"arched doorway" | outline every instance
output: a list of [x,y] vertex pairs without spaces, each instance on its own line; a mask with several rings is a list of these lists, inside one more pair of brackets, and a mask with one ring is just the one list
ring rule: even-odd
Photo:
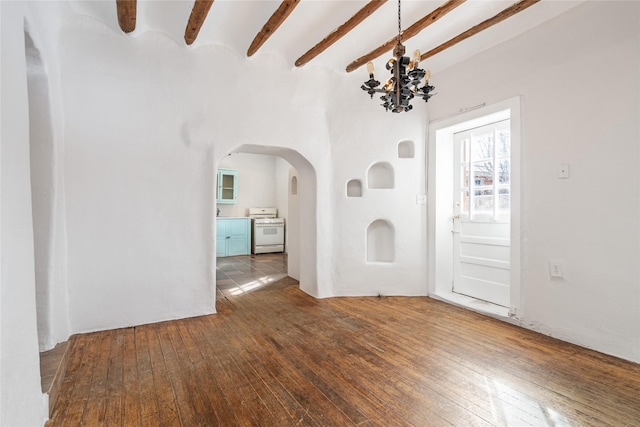
[[[317,270],[316,266],[317,252],[317,224],[316,220],[317,204],[317,177],[315,169],[311,163],[297,151],[289,148],[245,144],[241,145],[227,153],[241,153],[273,156],[283,159],[293,167],[296,172],[288,176],[288,206],[289,210],[287,227],[288,233],[287,239],[288,269],[290,275],[298,280],[303,291],[315,297],[320,295],[317,282]],[[216,162],[216,169],[220,164],[223,158],[218,158]],[[215,219],[213,229],[215,237]],[[216,212],[218,205],[212,210]]]

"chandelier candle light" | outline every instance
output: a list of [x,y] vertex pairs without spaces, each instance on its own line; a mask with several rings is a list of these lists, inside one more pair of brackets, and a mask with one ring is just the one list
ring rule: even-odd
[[[394,57],[387,62],[386,68],[390,71],[391,75],[382,88],[378,88],[380,82],[375,80],[373,62],[367,62],[367,68],[370,78],[360,88],[365,91],[373,98],[375,93],[383,93],[380,98],[383,102],[382,106],[387,110],[396,113],[413,109],[409,102],[416,96],[421,97],[427,102],[436,93],[432,93],[436,87],[429,85],[430,72],[419,68],[420,50],[415,50],[412,60],[405,55],[405,47],[401,42],[402,35],[401,28],[401,9],[400,0],[398,0],[398,30],[397,43],[393,51]],[[424,79],[424,85],[420,86]]]

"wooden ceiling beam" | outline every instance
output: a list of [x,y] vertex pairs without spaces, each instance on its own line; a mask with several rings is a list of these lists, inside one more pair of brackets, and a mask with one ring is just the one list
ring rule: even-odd
[[187,45],[191,45],[196,39],[202,26],[205,21],[214,0],[195,0],[185,31],[184,39]]
[[[402,41],[404,42],[435,22],[465,2],[467,0],[450,0],[419,20],[402,32]],[[346,67],[346,72],[351,72],[370,61],[384,54],[393,50],[397,42],[397,37],[395,37],[384,44],[365,55],[355,60]]]
[[345,35],[347,34],[368,17],[388,0],[372,0],[361,9],[352,17],[317,44],[296,60],[295,65],[299,67],[307,63],[328,48]]
[[118,23],[123,32],[129,33],[135,30],[136,24],[137,2],[136,0],[116,0]]
[[279,27],[286,19],[298,4],[301,0],[284,0],[255,37],[247,51],[247,56],[252,56],[268,39]]
[[492,17],[482,22],[453,38],[431,50],[421,55],[421,60],[424,60],[435,55],[456,44],[502,21],[524,10],[541,0],[521,0]]

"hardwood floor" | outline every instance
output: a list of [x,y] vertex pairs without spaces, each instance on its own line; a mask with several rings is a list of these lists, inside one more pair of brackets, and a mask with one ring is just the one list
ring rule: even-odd
[[277,256],[224,259],[217,265],[226,277],[219,275],[218,314],[214,315],[74,336],[70,341],[71,349],[68,370],[49,426],[295,426],[491,426],[636,426],[640,424],[640,366],[566,343],[424,297],[379,297],[315,299],[299,291],[296,280],[282,276]]

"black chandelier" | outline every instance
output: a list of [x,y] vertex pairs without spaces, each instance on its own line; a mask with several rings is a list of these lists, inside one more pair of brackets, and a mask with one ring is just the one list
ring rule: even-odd
[[[400,0],[398,0],[398,30],[397,43],[393,51],[394,57],[387,62],[386,69],[390,71],[391,75],[382,88],[377,88],[381,83],[374,78],[374,67],[372,62],[367,62],[367,68],[370,78],[360,88],[365,91],[373,98],[375,93],[383,93],[380,98],[383,102],[382,106],[387,110],[396,113],[413,109],[409,102],[415,97],[422,97],[426,103],[433,95],[434,86],[429,85],[430,72],[419,68],[420,50],[415,50],[412,60],[405,56],[405,47],[401,42],[402,35],[401,28],[401,9]],[[424,79],[424,85],[420,86]]]

